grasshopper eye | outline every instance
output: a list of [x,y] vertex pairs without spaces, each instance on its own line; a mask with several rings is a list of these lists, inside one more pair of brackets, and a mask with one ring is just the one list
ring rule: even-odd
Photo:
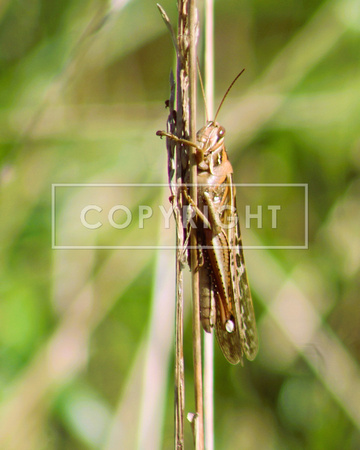
[[222,126],[220,126],[218,130],[218,137],[219,139],[223,137],[225,134],[225,128]]

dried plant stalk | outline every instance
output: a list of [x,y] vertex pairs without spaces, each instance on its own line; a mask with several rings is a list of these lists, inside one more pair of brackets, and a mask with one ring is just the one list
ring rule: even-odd
[[[184,365],[183,347],[184,297],[183,281],[184,255],[184,236],[182,222],[182,216],[181,199],[179,199],[177,191],[177,183],[179,175],[177,170],[181,165],[177,166],[174,142],[171,140],[167,140],[168,158],[168,169],[169,183],[172,195],[172,200],[177,231],[176,238],[176,245],[177,249],[176,258],[176,297],[175,328],[176,332],[175,343],[175,402],[174,406],[175,424],[175,449],[183,449],[184,445],[184,418],[185,396]],[[171,71],[170,79],[171,93],[169,103],[169,109],[168,130],[171,134],[175,132],[175,112],[174,108],[175,94],[175,84],[173,74]]]
[[[188,147],[184,152],[184,146],[179,142],[174,143],[173,139],[167,139],[167,144],[169,165],[168,172],[177,229],[177,245],[176,264],[177,288],[176,311],[176,351],[175,374],[175,449],[182,449],[184,445],[184,389],[183,330],[183,277],[182,270],[184,265],[185,245],[182,211],[183,200],[181,192],[177,188],[185,183],[185,171],[188,170],[190,175],[190,194],[196,203],[197,195],[196,183],[197,177],[197,169],[194,148]],[[176,48],[177,56],[176,95],[176,113],[174,107],[174,93],[173,80],[171,80],[171,97],[169,103],[170,112],[166,131],[180,138],[196,142],[196,67],[197,63],[196,52],[196,44],[197,16],[195,0],[178,0],[178,31],[176,39],[168,18],[164,10],[158,5],[164,20],[171,33]],[[204,446],[203,427],[203,403],[200,312],[199,287],[197,267],[197,238],[196,233],[191,233],[190,240],[192,250],[190,254],[192,277],[193,311],[193,344],[194,368],[195,414],[191,415],[195,445],[196,449],[202,450]]]

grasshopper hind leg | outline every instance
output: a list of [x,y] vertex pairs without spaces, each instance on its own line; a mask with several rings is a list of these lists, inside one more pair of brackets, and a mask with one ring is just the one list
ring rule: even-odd
[[201,305],[200,310],[200,314],[201,322],[202,326],[206,332],[210,333],[215,325],[216,317],[215,296],[214,292],[215,288],[213,280],[210,269],[205,256],[205,262],[199,269],[199,279],[200,301]]

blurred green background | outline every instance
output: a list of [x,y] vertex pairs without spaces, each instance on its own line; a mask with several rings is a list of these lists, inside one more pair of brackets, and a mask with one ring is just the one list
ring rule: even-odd
[[[58,250],[51,248],[51,185],[55,183],[167,183],[166,143],[155,136],[156,129],[164,129],[167,113],[163,105],[169,94],[169,72],[175,60],[170,38],[154,3],[148,0],[87,1],[3,0],[0,6],[1,247],[0,318],[0,449],[167,449],[173,447],[173,351],[174,253],[169,250]],[[219,120],[227,129],[227,143],[237,183],[307,183],[309,187],[309,244],[307,250],[246,250],[246,258],[258,322],[261,349],[256,360],[242,367],[228,365],[215,343],[215,440],[217,449],[360,449],[360,298],[360,124],[360,2],[355,0],[315,1],[224,0],[215,4],[216,105],[235,75],[245,66],[246,70],[223,105]],[[190,313],[185,328],[186,411],[193,411],[191,336]],[[159,245],[172,245],[175,237],[155,227],[150,231]],[[176,1],[162,0],[162,5],[176,25]],[[154,205],[167,199],[169,192],[166,187],[149,196]],[[295,215],[287,220],[289,233],[304,228]],[[263,245],[255,229],[244,234],[244,240]],[[129,228],[123,242],[136,240],[136,227]],[[192,447],[191,427],[185,424],[187,449]],[[66,220],[66,201],[58,214]],[[199,3],[201,26],[203,19],[203,3]],[[188,288],[186,302],[190,305]]]

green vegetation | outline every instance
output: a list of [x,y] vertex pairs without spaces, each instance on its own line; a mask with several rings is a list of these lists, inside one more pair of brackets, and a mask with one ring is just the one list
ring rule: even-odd
[[[155,4],[147,0],[114,1],[111,7],[98,0],[54,2],[49,0],[3,1],[0,7],[0,241],[0,449],[64,449],[173,448],[173,365],[174,251],[163,249],[52,249],[52,184],[123,183],[167,183],[166,145],[154,133],[165,127],[167,112],[163,105],[169,94],[169,73],[174,61],[173,45]],[[286,2],[258,0],[253,2],[223,0],[215,5],[216,30],[215,45],[217,104],[235,75],[245,66],[246,70],[229,95],[218,118],[227,130],[227,143],[236,183],[308,183],[308,249],[247,249],[245,253],[258,323],[261,350],[255,361],[242,367],[228,365],[216,346],[215,353],[215,442],[218,449],[360,449],[360,331],[359,327],[360,219],[360,6],[356,0]],[[76,187],[56,191],[56,244],[80,242],[79,228],[73,227],[73,210],[89,200],[103,208],[102,216],[93,210],[86,215],[89,223],[103,222],[103,234],[81,229],[87,246],[174,245],[174,230],[164,231],[157,204],[169,207],[167,186],[105,191]],[[281,232],[274,235],[265,219],[266,231],[242,227],[244,244],[257,246],[298,245],[305,239],[302,197],[285,188],[277,198],[286,208],[287,214],[278,216]],[[110,207],[124,203],[132,209],[134,221],[125,230],[116,230],[105,221]],[[185,329],[186,411],[193,409],[190,313]],[[270,197],[267,190],[253,192],[238,189],[238,203],[243,206],[251,198],[265,210]],[[139,205],[151,205],[155,214],[142,230],[138,229]],[[176,24],[176,2],[165,0],[161,4]],[[186,426],[187,449],[192,445],[190,426]],[[199,126],[203,123],[202,100],[199,95]],[[119,223],[124,212],[117,211],[112,218]]]

